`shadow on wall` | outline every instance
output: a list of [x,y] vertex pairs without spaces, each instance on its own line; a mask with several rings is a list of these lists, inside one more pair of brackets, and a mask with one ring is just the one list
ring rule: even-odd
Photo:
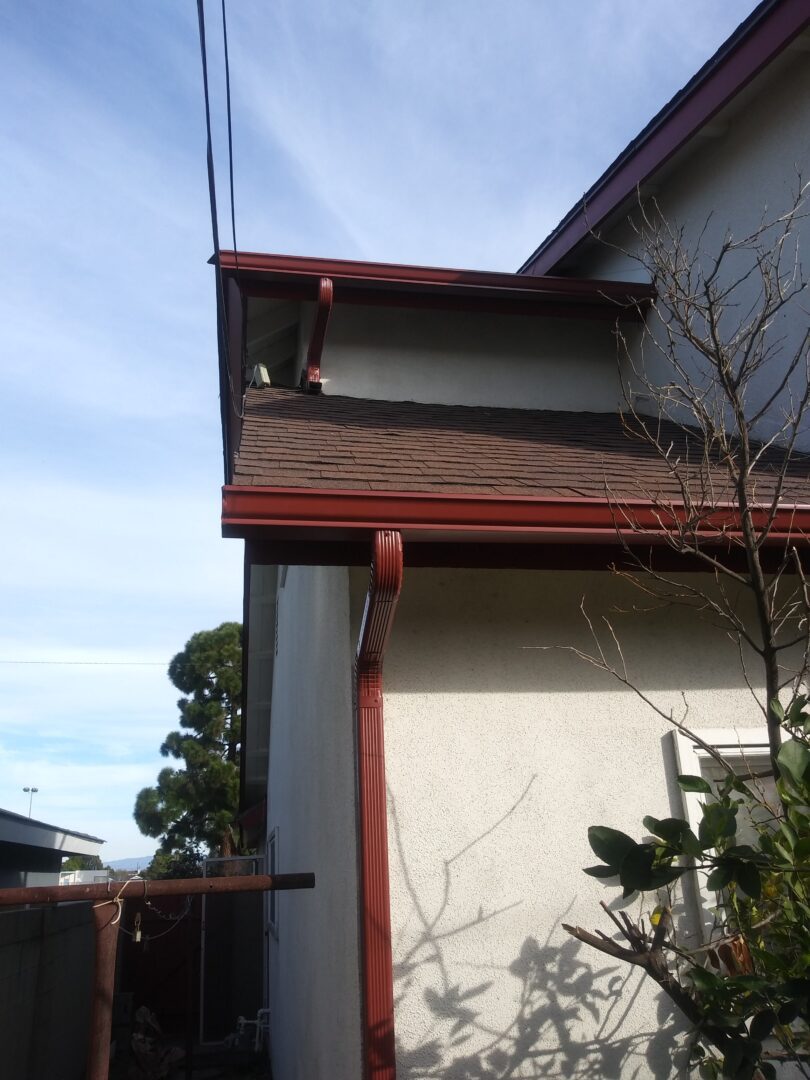
[[[448,917],[453,881],[453,863],[490,835],[518,808],[535,777],[507,813],[446,863],[443,895],[435,911],[425,910],[409,871],[394,801],[389,792],[389,812],[400,872],[412,904],[410,924],[414,923],[410,944],[395,946],[394,969],[396,1018],[417,1011],[423,1018],[420,1039],[397,1032],[397,1072],[400,1080],[502,1080],[509,1078],[669,1078],[686,1073],[684,1042],[685,1024],[666,998],[659,999],[655,1030],[639,1031],[632,1018],[642,979],[625,965],[592,968],[587,950],[559,928],[574,901],[557,918],[543,942],[527,935],[516,957],[507,964],[488,963],[474,941],[475,930],[519,905],[520,901],[488,912],[482,906],[474,918],[454,925]],[[460,935],[470,938],[471,952],[463,962],[448,956],[448,941],[457,949]],[[459,978],[459,970],[471,972],[469,979]]]
[[[612,678],[568,650],[571,646],[592,654],[596,647],[581,607],[582,601],[614,664],[621,666],[603,618],[608,620],[615,631],[633,684],[641,689],[678,695],[673,707],[679,708],[681,691],[747,690],[736,645],[710,621],[708,609],[658,602],[640,592],[623,577],[606,571],[442,570],[410,567],[398,606],[394,632],[386,658],[387,693],[510,694],[517,693],[629,693]],[[353,616],[358,628],[367,584],[367,574],[358,574]],[[715,587],[707,574],[680,576],[710,593]],[[736,607],[741,616],[747,616],[746,596],[740,595]]]

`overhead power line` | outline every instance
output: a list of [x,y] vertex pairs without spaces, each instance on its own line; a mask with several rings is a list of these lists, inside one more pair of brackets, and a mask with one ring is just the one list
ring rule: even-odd
[[[216,286],[220,328],[220,338],[224,356],[230,404],[236,416],[243,418],[242,402],[237,400],[231,372],[228,315],[221,264],[212,130],[204,8],[204,0],[197,0],[198,23],[205,109],[209,198],[216,270]],[[230,80],[227,44],[227,31],[225,15],[225,0],[222,1],[223,37],[225,54],[226,100],[228,131],[230,194],[234,250],[236,246],[231,119],[230,98]],[[229,475],[229,456],[226,448],[225,466],[226,482]]]
[[236,266],[236,274],[238,279],[239,273],[235,220],[234,164],[232,130],[230,77],[230,73],[225,0],[221,0],[225,75],[227,126],[228,140],[229,175],[230,203],[233,247]]

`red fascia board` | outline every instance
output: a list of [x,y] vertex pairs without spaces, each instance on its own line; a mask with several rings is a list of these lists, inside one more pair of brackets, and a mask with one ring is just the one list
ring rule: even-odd
[[273,296],[316,300],[321,279],[325,277],[333,281],[336,302],[403,303],[407,297],[413,306],[433,306],[459,299],[511,302],[591,304],[615,310],[616,305],[636,305],[651,301],[655,295],[655,289],[649,284],[558,277],[534,277],[518,274],[478,271],[243,252],[221,251],[219,261],[223,272],[235,275],[243,292],[250,296]]
[[[619,537],[629,543],[650,543],[657,536],[662,542],[673,526],[685,516],[678,503],[657,505],[648,500],[449,494],[427,494],[408,492],[255,487],[228,485],[223,488],[222,523],[224,536],[256,538],[256,529],[303,530],[308,536],[349,535],[365,530],[395,529],[415,538],[445,534],[456,538],[465,533],[489,537],[492,543],[521,536],[540,542],[563,541],[577,543],[609,542]],[[774,544],[789,540],[806,542],[810,534],[810,505],[785,506],[778,511],[769,534],[769,543]],[[709,538],[732,540],[740,537],[738,514],[733,504],[717,504],[698,529]],[[755,509],[755,522],[764,522],[766,509]]]
[[527,275],[543,275],[553,270],[574,247],[623,203],[666,162],[721,109],[726,105],[800,33],[810,24],[810,6],[806,0],[781,0],[764,13],[736,45],[714,63],[710,62],[703,78],[697,80],[695,86],[666,108],[659,124],[653,123],[648,133],[640,135],[637,145],[619,157],[518,271]]

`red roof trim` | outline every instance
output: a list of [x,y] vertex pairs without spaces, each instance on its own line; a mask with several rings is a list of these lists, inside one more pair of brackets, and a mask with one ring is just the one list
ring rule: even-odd
[[458,299],[591,304],[615,309],[616,305],[636,304],[655,298],[655,289],[647,284],[570,278],[533,277],[517,274],[245,252],[221,251],[219,262],[224,273],[237,275],[240,286],[246,295],[289,295],[316,300],[320,281],[325,277],[334,281],[336,303],[358,297],[367,302],[377,295],[377,302],[393,301],[398,296],[409,296],[414,304],[421,299],[435,303]]
[[779,0],[775,3],[765,3],[745,21],[684,89],[678,93],[610,166],[518,271],[527,275],[543,275],[555,269],[563,258],[592,230],[596,228],[646,181],[681,147],[722,108],[727,104],[810,23],[810,7],[806,0]]
[[[607,499],[563,497],[535,497],[291,488],[248,487],[229,485],[223,488],[222,521],[224,535],[238,537],[255,535],[255,529],[302,530],[309,536],[348,535],[384,529],[402,530],[410,538],[434,538],[439,534],[488,536],[493,542],[524,537],[539,542],[562,541],[577,543],[602,542],[621,537],[628,542],[649,544],[654,537],[662,539],[683,513],[675,503],[670,516],[649,500],[616,498],[613,503]],[[778,512],[769,536],[769,544],[810,537],[810,505],[785,506]],[[731,504],[718,504],[707,518],[703,530],[709,537],[721,530],[728,539],[740,537],[736,508]],[[760,521],[765,517],[764,509],[755,514]]]

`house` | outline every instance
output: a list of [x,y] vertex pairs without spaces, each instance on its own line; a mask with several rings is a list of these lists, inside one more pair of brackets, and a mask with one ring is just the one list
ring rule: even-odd
[[60,884],[60,869],[64,857],[72,855],[99,855],[103,840],[96,837],[74,832],[5,810],[0,810],[0,888],[12,888]]
[[[593,647],[580,601],[595,622],[610,616],[635,685],[666,710],[681,710],[685,694],[693,726],[756,731],[758,719],[733,646],[691,611],[659,606],[640,614],[632,586],[607,570],[632,546],[654,549],[662,498],[677,504],[680,492],[663,459],[625,435],[616,320],[633,361],[654,287],[633,256],[632,211],[652,194],[689,243],[713,244],[757,226],[765,207],[783,208],[810,161],[810,9],[805,2],[766,0],[629,146],[515,275],[220,252],[220,374],[225,467],[223,533],[245,541],[246,699],[241,797],[245,824],[273,871],[314,870],[314,893],[274,897],[267,915],[272,1061],[276,1078],[667,1077],[681,1071],[682,1025],[652,988],[569,939],[560,923],[596,924],[604,888],[580,872],[591,858],[585,827],[600,822],[637,833],[643,815],[681,813],[671,727],[627,689],[558,646]],[[785,536],[806,536],[810,515],[806,469],[791,487]],[[793,313],[780,327],[787,342],[799,340],[805,329]],[[661,429],[676,446],[680,428]]]
[[[108,868],[104,868],[99,870],[61,870],[59,876],[59,885],[93,884],[102,883],[113,880],[113,872]],[[128,873],[127,877],[134,877],[135,873]]]
[[[0,1037],[4,1077],[84,1077],[93,983],[94,929],[90,905],[73,903],[41,906],[0,907]],[[103,840],[0,809],[0,889],[59,885],[63,857],[73,855],[99,856]]]

